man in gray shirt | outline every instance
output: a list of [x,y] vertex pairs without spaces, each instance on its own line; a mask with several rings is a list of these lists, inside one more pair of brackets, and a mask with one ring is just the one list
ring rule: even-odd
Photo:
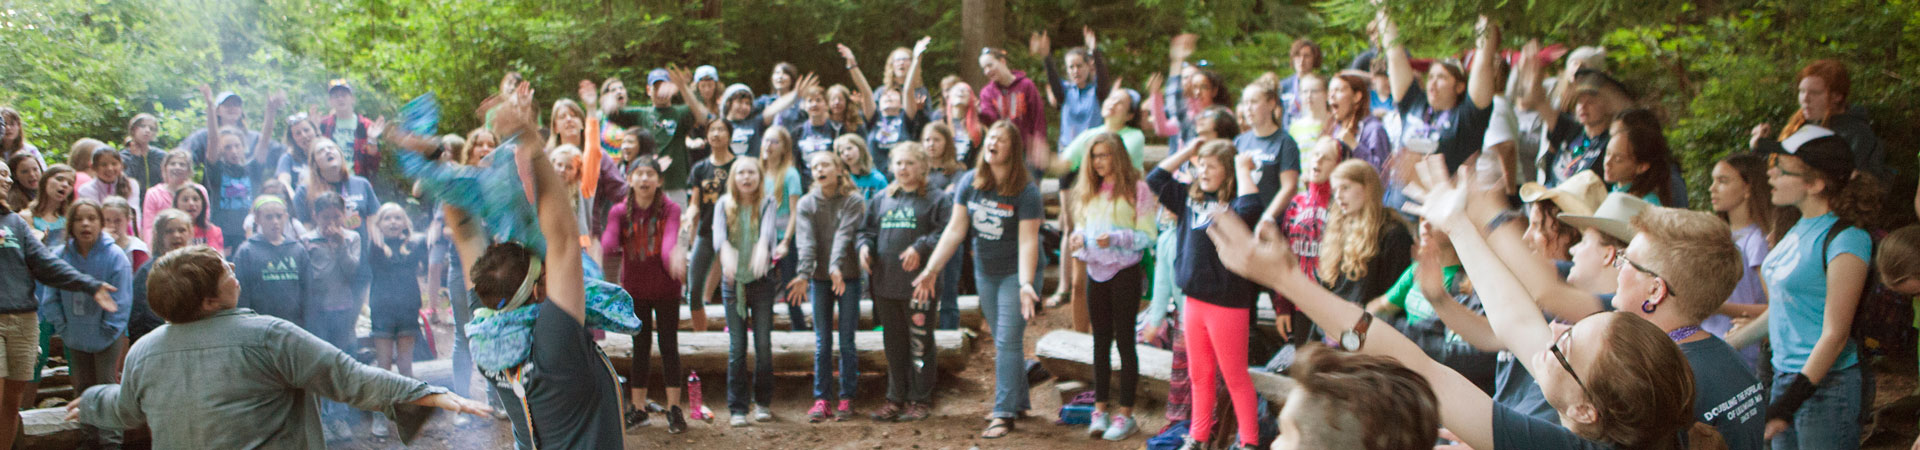
[[361,408],[393,415],[395,405],[404,403],[478,415],[490,413],[487,405],[450,394],[444,389],[362,364],[289,322],[236,307],[240,289],[231,267],[213,248],[199,245],[169,253],[155,263],[148,284],[149,302],[155,313],[169,322],[134,344],[126,357],[122,384],[93,386],[69,407],[68,418],[96,427],[119,430],[150,426],[154,448],[325,448],[318,404],[323,397]]

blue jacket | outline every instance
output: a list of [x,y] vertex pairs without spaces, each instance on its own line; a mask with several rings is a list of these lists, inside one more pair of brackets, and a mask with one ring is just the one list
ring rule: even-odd
[[125,336],[132,307],[131,292],[132,267],[124,252],[115,246],[110,234],[103,233],[86,255],[80,254],[77,243],[70,240],[58,253],[60,258],[77,270],[119,288],[111,294],[117,306],[116,312],[106,313],[95,301],[92,292],[61,291],[48,288],[40,289],[40,319],[54,326],[66,347],[85,352],[98,352],[109,348],[118,338]]
[[90,293],[96,291],[101,282],[78,271],[59,258],[39,241],[31,237],[30,228],[26,220],[20,215],[0,207],[0,314],[33,313],[39,306],[35,291],[36,282],[52,288]]

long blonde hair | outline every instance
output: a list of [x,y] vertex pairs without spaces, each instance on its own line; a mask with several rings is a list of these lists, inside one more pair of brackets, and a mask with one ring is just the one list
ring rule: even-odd
[[[1234,161],[1237,155],[1237,150],[1231,141],[1223,139],[1213,139],[1202,144],[1195,158],[1214,158],[1220,166],[1229,170],[1234,167]],[[1200,202],[1209,200],[1228,201],[1237,195],[1236,176],[1228,175],[1216,191],[1211,193],[1205,191],[1200,180],[1196,179],[1190,184],[1188,193],[1190,201]]]
[[582,126],[579,132],[581,145],[587,145],[585,135],[588,118],[583,108],[574,100],[566,98],[562,98],[554,101],[549,118],[551,131],[545,148],[552,149],[563,143],[557,127],[561,118],[561,113],[566,112],[572,113],[581,119]]
[[[854,162],[848,164],[848,168],[854,171],[859,175],[866,175],[875,171],[869,154],[868,145],[865,139],[856,134],[844,134],[835,139],[835,148],[842,144],[848,144],[858,148],[857,156]],[[833,153],[838,154],[837,148]]]
[[1367,276],[1368,263],[1380,253],[1382,242],[1382,229],[1388,222],[1402,220],[1396,213],[1384,207],[1380,201],[1385,191],[1379,175],[1371,165],[1359,159],[1349,159],[1336,166],[1329,178],[1349,181],[1361,185],[1363,203],[1352,208],[1344,208],[1337,202],[1330,202],[1321,248],[1321,259],[1317,269],[1319,279],[1328,284],[1342,277],[1349,280],[1358,280]]
[[[766,129],[760,138],[763,140],[776,137],[780,140],[780,145],[774,146],[762,146],[761,151],[762,160],[760,164],[763,180],[763,191],[777,186],[784,189],[785,175],[788,170],[795,168],[794,143],[790,133],[784,126],[775,125]],[[780,189],[773,189],[777,196]],[[785,201],[784,197],[780,199],[781,203]]]
[[[766,197],[768,189],[764,181],[758,190],[750,194],[735,191],[736,185],[733,181],[734,174],[730,173],[725,185],[725,193],[724,198],[728,200],[723,208],[728,217],[736,219],[740,218],[740,209],[744,204],[751,214],[760,204],[762,199]],[[752,167],[759,168],[761,163],[757,158],[743,156],[738,158],[733,166],[738,167]],[[727,226],[732,227],[731,222]]]
[[399,256],[408,256],[410,251],[404,240],[410,239],[414,226],[411,219],[402,206],[397,203],[389,202],[381,206],[374,215],[368,225],[370,234],[376,235],[371,240],[376,247],[380,249],[383,255],[389,257],[395,256],[395,250],[389,247],[386,241],[389,237],[384,234],[385,232],[380,224],[384,219],[390,216],[398,216],[406,226],[400,233],[399,237],[403,242],[398,251]]
[[[1095,135],[1091,137],[1074,188],[1079,204],[1086,204],[1096,199],[1100,195],[1102,184],[1112,182],[1113,196],[1117,200],[1131,204],[1136,196],[1136,187],[1141,176],[1120,138],[1115,134],[1104,131],[1094,131]],[[1109,153],[1111,177],[1103,177],[1091,166],[1095,150],[1105,147]]]

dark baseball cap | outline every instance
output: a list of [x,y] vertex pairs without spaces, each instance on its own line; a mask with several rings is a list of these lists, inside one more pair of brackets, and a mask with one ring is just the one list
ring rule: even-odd
[[648,73],[647,80],[647,85],[650,87],[660,82],[669,81],[670,78],[667,70],[663,68],[655,68]]
[[1581,95],[1609,92],[1619,95],[1629,100],[1635,99],[1635,95],[1624,83],[1602,71],[1587,69],[1583,69],[1576,73],[1574,80],[1575,93]]
[[1773,149],[1775,154],[1783,154],[1797,157],[1805,164],[1828,175],[1844,179],[1851,176],[1856,169],[1851,148],[1846,141],[1833,133],[1830,129],[1813,125],[1804,125]]

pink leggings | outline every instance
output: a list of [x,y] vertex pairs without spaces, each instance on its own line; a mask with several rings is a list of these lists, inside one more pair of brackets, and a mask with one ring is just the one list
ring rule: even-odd
[[1216,373],[1225,380],[1238,424],[1238,436],[1241,444],[1254,445],[1258,444],[1257,395],[1248,372],[1247,353],[1249,309],[1223,307],[1190,297],[1186,303],[1185,322],[1193,405],[1191,432],[1194,441],[1210,442],[1217,399]]

